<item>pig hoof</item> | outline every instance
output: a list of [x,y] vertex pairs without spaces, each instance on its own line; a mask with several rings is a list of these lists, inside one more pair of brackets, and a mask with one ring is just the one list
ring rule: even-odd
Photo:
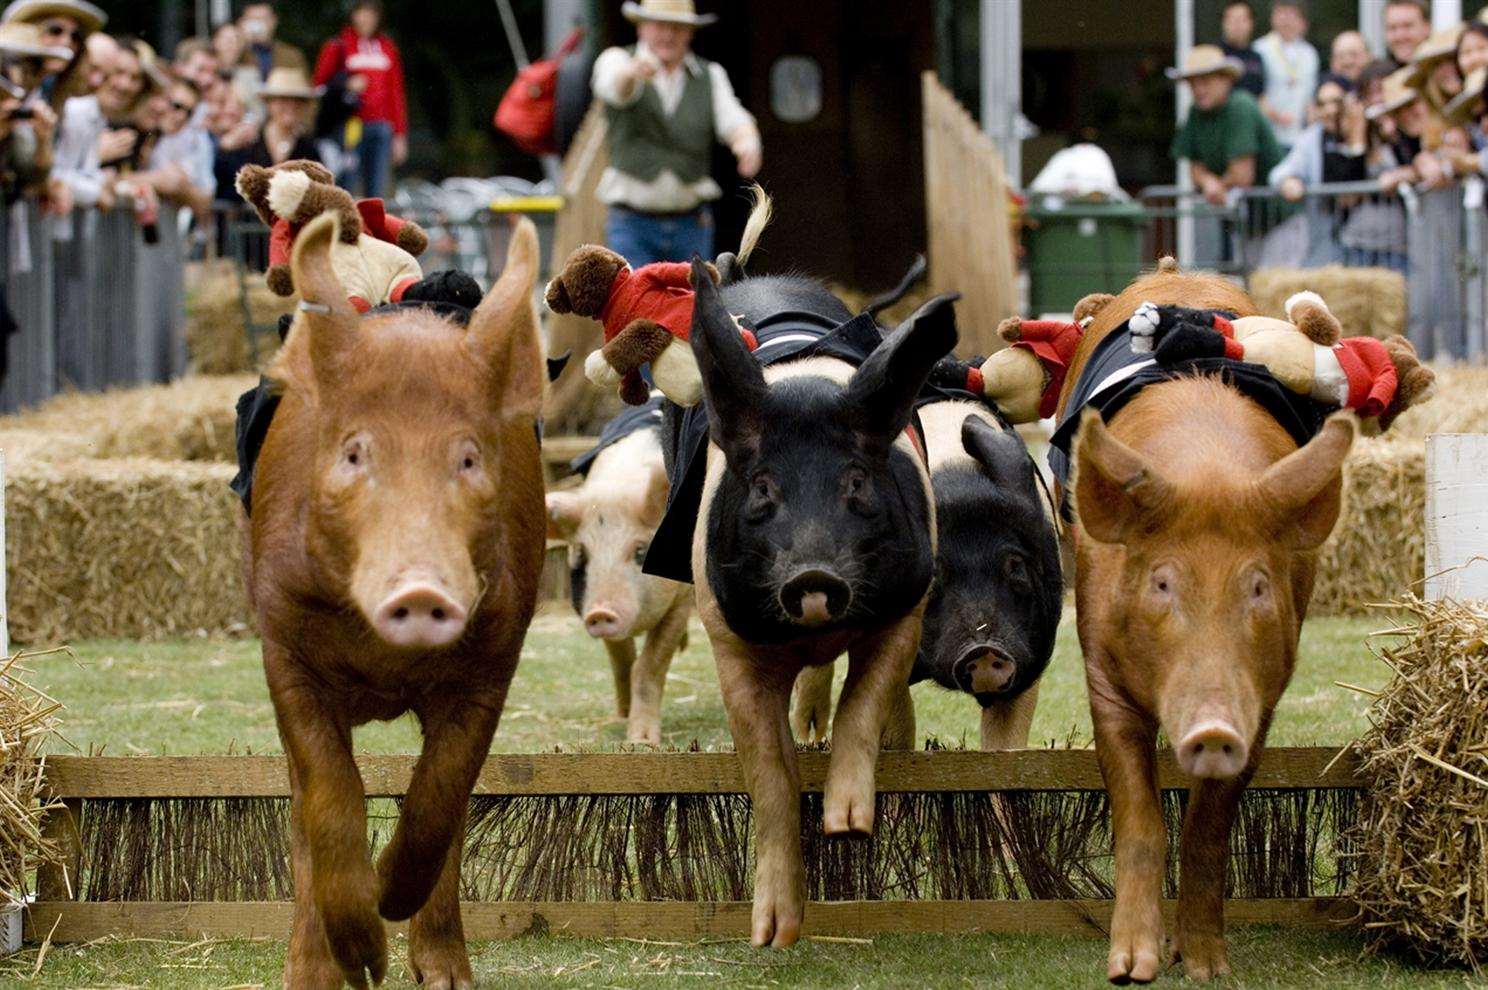
[[825,802],[823,818],[823,833],[830,836],[855,835],[865,837],[872,836],[874,821],[874,809],[873,791],[854,797],[836,798],[829,793]]
[[800,901],[789,903],[774,898],[757,896],[754,906],[751,940],[752,945],[757,948],[769,947],[779,949],[791,946],[798,940],[803,910]]
[[476,986],[465,945],[458,939],[419,938],[411,929],[409,943],[409,963],[415,981],[426,990],[472,990]]
[[1121,985],[1132,983],[1150,983],[1156,978],[1161,967],[1161,958],[1157,939],[1143,936],[1113,942],[1108,959],[1108,978],[1111,983]]
[[1222,935],[1179,934],[1177,955],[1183,962],[1186,976],[1191,980],[1204,981],[1228,974],[1230,970],[1225,941]]
[[347,983],[359,990],[382,983],[387,969],[387,953],[385,932],[381,920],[370,906],[364,911],[352,911],[338,916],[326,911],[324,921],[327,941]]
[[305,951],[298,945],[292,944],[286,960],[283,983],[286,990],[341,990],[343,985],[342,972],[338,964],[327,954],[325,942],[317,937],[318,951]]
[[661,736],[659,724],[655,725],[634,726],[630,727],[627,734],[627,742],[634,744],[655,747],[661,746]]

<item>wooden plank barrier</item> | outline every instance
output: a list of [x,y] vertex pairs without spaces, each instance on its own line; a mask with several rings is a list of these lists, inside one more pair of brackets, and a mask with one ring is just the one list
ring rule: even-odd
[[[733,753],[547,753],[490,755],[474,788],[475,795],[518,796],[740,794],[745,785]],[[63,803],[51,834],[76,836],[75,818],[89,799],[288,798],[285,760],[272,756],[134,757],[52,756],[47,759],[46,778],[52,794]],[[108,935],[136,936],[288,937],[291,907],[287,902],[79,902],[68,899],[78,863],[38,879],[41,896],[28,913],[28,938],[52,934],[61,942],[86,941]],[[806,914],[806,934],[868,936],[893,933],[994,933],[1102,934],[1109,923],[1112,902],[1091,900],[813,901]],[[475,940],[532,934],[669,939],[747,936],[751,908],[748,902],[468,902],[463,905],[466,934]],[[964,751],[882,753],[876,780],[881,793],[1102,790],[1094,750],[1026,750],[995,753]],[[1251,786],[1268,789],[1347,790],[1359,788],[1353,755],[1326,748],[1277,748],[1266,750]],[[1278,924],[1310,928],[1334,927],[1356,915],[1351,900],[1339,897],[1232,900],[1226,903],[1231,924]],[[369,797],[397,797],[406,791],[416,756],[360,756],[357,761]],[[798,753],[803,792],[821,792],[831,756],[823,752]],[[1188,786],[1169,750],[1158,757],[1159,784],[1166,790]]]

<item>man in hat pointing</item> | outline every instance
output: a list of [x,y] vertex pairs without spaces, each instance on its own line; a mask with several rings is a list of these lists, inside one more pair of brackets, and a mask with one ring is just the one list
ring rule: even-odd
[[600,180],[598,195],[609,207],[606,233],[609,246],[636,267],[658,261],[685,261],[695,253],[710,259],[714,254],[711,203],[723,194],[709,172],[714,141],[725,144],[734,153],[741,178],[753,178],[761,168],[762,148],[756,120],[740,103],[723,67],[694,56],[690,47],[695,29],[715,22],[714,15],[698,15],[692,0],[643,0],[624,3],[623,15],[637,26],[638,43],[630,48],[610,48],[599,56],[593,72],[593,90],[607,108],[610,166]]

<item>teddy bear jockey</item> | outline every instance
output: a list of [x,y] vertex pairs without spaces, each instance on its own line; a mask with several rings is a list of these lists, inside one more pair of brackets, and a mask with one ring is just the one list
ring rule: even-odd
[[1341,325],[1320,296],[1310,291],[1290,296],[1285,305],[1287,320],[1258,316],[1231,319],[1222,314],[1142,304],[1129,322],[1133,352],[1151,352],[1160,365],[1207,357],[1221,357],[1262,365],[1287,389],[1324,404],[1352,410],[1367,422],[1374,421],[1384,431],[1404,409],[1430,398],[1434,389],[1435,373],[1421,364],[1411,343],[1399,334],[1381,341],[1372,337],[1343,338]]
[[267,282],[270,290],[283,297],[295,294],[289,263],[294,239],[306,223],[325,212],[335,212],[340,220],[340,238],[331,250],[331,263],[353,306],[362,313],[382,304],[401,301],[407,290],[423,278],[417,258],[428,246],[427,234],[416,224],[388,214],[381,199],[355,201],[350,193],[336,186],[331,172],[317,162],[296,159],[268,168],[248,164],[237,173],[236,189],[271,229]]
[[1032,422],[1054,415],[1067,370],[1086,327],[1114,296],[1102,292],[1084,297],[1074,306],[1074,321],[1005,319],[998,327],[999,336],[1011,345],[986,358],[966,363],[951,359],[938,364],[931,383],[940,387],[955,388],[981,395],[996,405],[1009,422],[1015,424]]
[[[585,360],[585,374],[591,382],[607,389],[619,386],[621,398],[630,405],[644,405],[651,393],[640,372],[648,364],[656,387],[670,400],[683,407],[695,406],[702,398],[701,378],[689,344],[693,307],[689,264],[660,262],[633,270],[621,255],[600,245],[584,245],[574,251],[547,287],[545,297],[548,308],[558,314],[571,313],[599,320],[604,326],[604,345]],[[740,328],[751,351],[757,346],[752,333]],[[710,263],[707,268],[715,283],[720,279],[716,268]]]

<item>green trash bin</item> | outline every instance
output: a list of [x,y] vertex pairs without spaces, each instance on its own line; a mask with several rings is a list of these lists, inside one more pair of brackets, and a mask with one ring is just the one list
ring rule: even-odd
[[1079,299],[1092,292],[1120,293],[1141,269],[1143,240],[1148,220],[1145,209],[1137,203],[1075,201],[1046,197],[1034,199],[1027,208],[1024,242],[1029,280],[1030,314],[1069,313]]

